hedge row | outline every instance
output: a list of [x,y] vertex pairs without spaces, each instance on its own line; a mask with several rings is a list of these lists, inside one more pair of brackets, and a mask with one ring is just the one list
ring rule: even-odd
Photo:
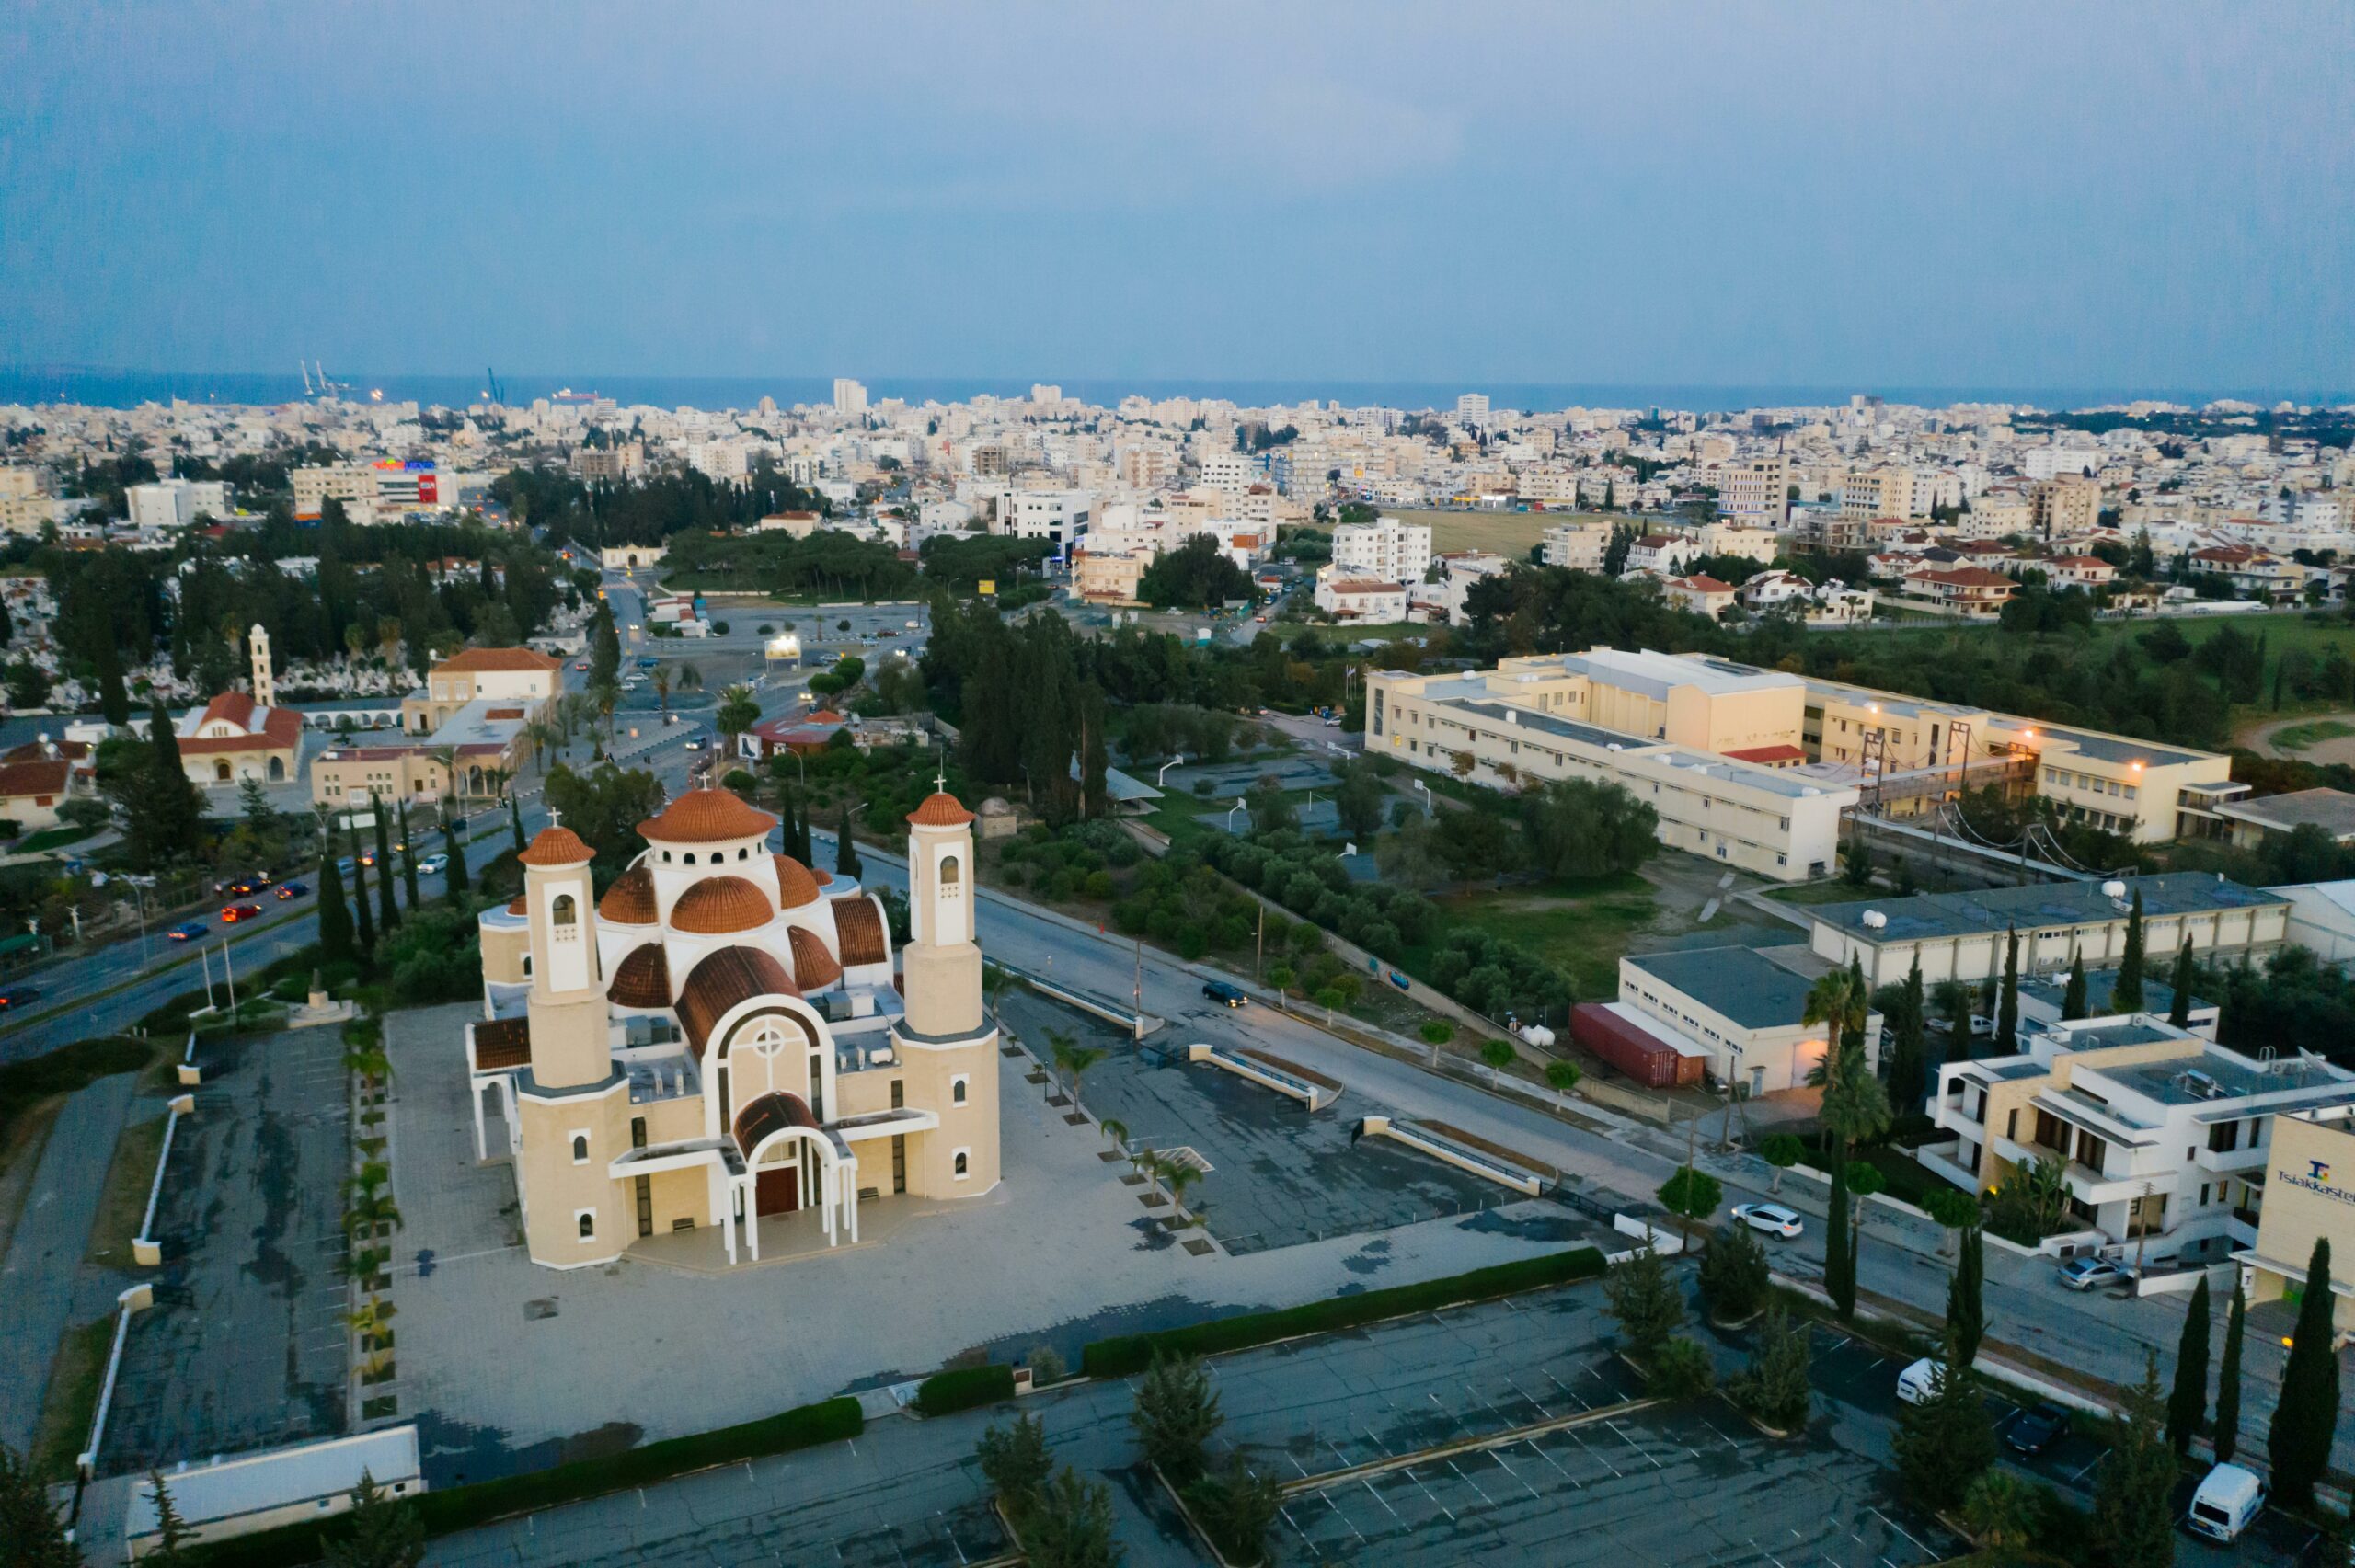
[[1011,1399],[1015,1394],[1014,1369],[1008,1365],[986,1365],[945,1371],[925,1379],[918,1387],[914,1402],[917,1410],[925,1416],[941,1415]]
[[1606,1271],[1602,1253],[1591,1246],[1513,1262],[1452,1276],[1312,1302],[1293,1308],[1236,1316],[1166,1330],[1092,1342],[1082,1350],[1082,1370],[1089,1377],[1123,1377],[1146,1369],[1156,1356],[1210,1355],[1240,1350],[1300,1335],[1351,1328],[1385,1319],[1544,1287],[1598,1277]]
[[[689,1472],[855,1437],[863,1431],[863,1416],[856,1398],[841,1397],[744,1424],[636,1447],[619,1453],[419,1495],[411,1505],[431,1538],[505,1518],[660,1482]],[[228,1568],[288,1568],[319,1560],[338,1525],[327,1521],[299,1525],[221,1543],[206,1551],[200,1561]]]
[[0,1065],[0,1140],[9,1136],[17,1118],[39,1101],[52,1095],[75,1093],[101,1078],[144,1069],[154,1058],[155,1047],[149,1042],[117,1036],[82,1040],[26,1059]]

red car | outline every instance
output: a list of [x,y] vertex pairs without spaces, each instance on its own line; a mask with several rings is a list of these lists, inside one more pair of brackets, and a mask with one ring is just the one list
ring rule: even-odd
[[235,904],[225,907],[221,912],[221,918],[226,924],[258,918],[262,912],[260,905],[248,903],[245,904]]

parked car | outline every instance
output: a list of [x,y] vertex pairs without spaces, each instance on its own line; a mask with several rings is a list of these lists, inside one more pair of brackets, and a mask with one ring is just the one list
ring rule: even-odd
[[1933,1358],[1924,1357],[1913,1362],[1900,1373],[1897,1384],[1897,1393],[1901,1402],[1917,1405],[1926,1403],[1936,1394],[1941,1365]]
[[1247,1005],[1249,999],[1239,988],[1224,982],[1210,981],[1203,986],[1203,993],[1205,997],[1230,1008],[1238,1008]]
[[279,885],[275,897],[282,902],[306,895],[309,890],[306,885],[298,881],[292,881]]
[[1803,1217],[1786,1206],[1771,1203],[1752,1203],[1735,1206],[1730,1211],[1732,1218],[1753,1230],[1786,1240],[1796,1239],[1804,1232]]
[[2124,1282],[2129,1276],[2128,1271],[2120,1265],[2097,1258],[2086,1257],[2072,1260],[2060,1270],[2061,1284],[2074,1290],[2088,1291],[2099,1287]]
[[2005,1430],[2004,1439],[2007,1447],[2023,1455],[2041,1454],[2068,1434],[2071,1425],[2068,1412],[2050,1402],[2043,1402],[2018,1413]]
[[258,904],[246,903],[229,905],[221,911],[221,918],[225,924],[256,919],[262,913],[261,908]]
[[172,928],[165,933],[170,940],[177,942],[187,942],[201,939],[209,933],[209,927],[201,921],[189,921]]
[[660,663],[658,659],[651,658],[642,658],[636,661],[638,669],[645,670],[652,670]]
[[19,985],[0,988],[0,1011],[25,1005],[39,999],[41,993],[38,989],[29,985]]
[[2263,1510],[2267,1497],[2266,1484],[2252,1471],[2231,1462],[2216,1465],[2198,1486],[2184,1522],[2193,1532],[2221,1542],[2231,1543]]
[[444,853],[437,853],[426,856],[418,863],[418,869],[420,875],[432,876],[445,873],[450,858]]

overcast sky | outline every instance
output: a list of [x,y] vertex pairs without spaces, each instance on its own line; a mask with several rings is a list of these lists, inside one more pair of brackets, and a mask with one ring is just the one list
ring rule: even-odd
[[227,372],[284,369],[300,354],[365,372],[935,376],[2355,389],[2355,6],[2316,5],[1510,5],[667,6],[18,4],[0,23],[0,362]]

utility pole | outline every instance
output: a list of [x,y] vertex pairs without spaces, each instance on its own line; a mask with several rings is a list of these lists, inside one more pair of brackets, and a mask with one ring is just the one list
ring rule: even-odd
[[1133,991],[1134,1008],[1134,1041],[1141,1046],[1144,1034],[1144,1018],[1142,1002],[1142,938],[1140,934],[1136,942],[1135,976]]
[[1258,911],[1255,942],[1255,957],[1254,979],[1255,986],[1260,983],[1262,964],[1264,954],[1264,926],[1266,907],[1263,902],[1258,904]]

